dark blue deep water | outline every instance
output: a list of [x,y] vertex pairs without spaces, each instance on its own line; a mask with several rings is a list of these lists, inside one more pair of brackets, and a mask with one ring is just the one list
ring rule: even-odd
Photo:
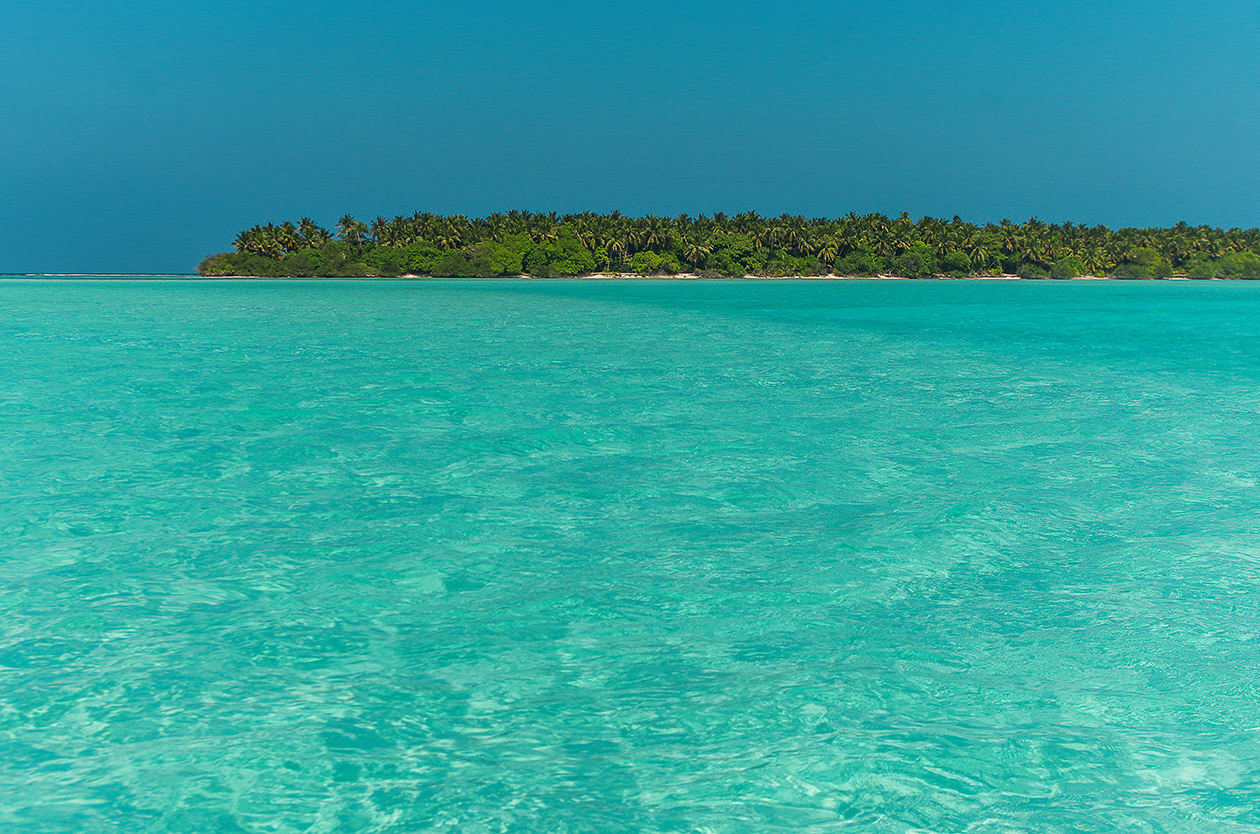
[[37,832],[694,832],[1257,832],[1260,814],[1260,284],[1166,282],[257,282],[4,281],[0,300],[0,830]]

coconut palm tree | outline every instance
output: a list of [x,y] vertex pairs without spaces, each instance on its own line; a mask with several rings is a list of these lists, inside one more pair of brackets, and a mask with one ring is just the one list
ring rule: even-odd
[[684,258],[698,268],[701,268],[706,260],[712,252],[713,247],[711,242],[694,231],[681,237],[680,241]]

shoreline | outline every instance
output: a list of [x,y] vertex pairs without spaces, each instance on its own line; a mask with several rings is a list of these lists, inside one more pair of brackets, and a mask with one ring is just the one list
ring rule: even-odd
[[[583,275],[536,276],[525,274],[490,276],[442,276],[407,274],[391,276],[277,276],[233,275],[194,275],[189,277],[216,280],[274,280],[279,281],[302,280],[464,280],[468,281],[561,280],[596,280],[619,281],[655,280],[705,281],[978,281],[1020,281],[1035,282],[1100,281],[1138,282],[1145,281],[1189,281],[1188,275],[1180,274],[1165,278],[1130,278],[1086,275],[1069,278],[1026,278],[1013,274],[955,276],[937,275],[916,278],[894,275],[798,275],[776,276],[752,275],[708,276],[695,273],[651,274],[629,273],[592,273]],[[1217,277],[1203,281],[1223,281],[1232,279]]]

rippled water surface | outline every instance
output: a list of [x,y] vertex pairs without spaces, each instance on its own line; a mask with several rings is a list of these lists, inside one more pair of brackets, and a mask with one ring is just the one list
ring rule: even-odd
[[1159,282],[249,282],[4,281],[0,299],[0,829],[18,831],[475,832],[1255,832],[1260,825],[1260,285]]

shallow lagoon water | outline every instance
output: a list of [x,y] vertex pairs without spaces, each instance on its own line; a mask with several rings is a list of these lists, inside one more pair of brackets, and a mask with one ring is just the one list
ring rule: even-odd
[[399,282],[13,281],[0,285],[0,829],[17,831],[520,832],[1253,832],[1260,826],[1260,516],[1260,285],[1082,282]]

